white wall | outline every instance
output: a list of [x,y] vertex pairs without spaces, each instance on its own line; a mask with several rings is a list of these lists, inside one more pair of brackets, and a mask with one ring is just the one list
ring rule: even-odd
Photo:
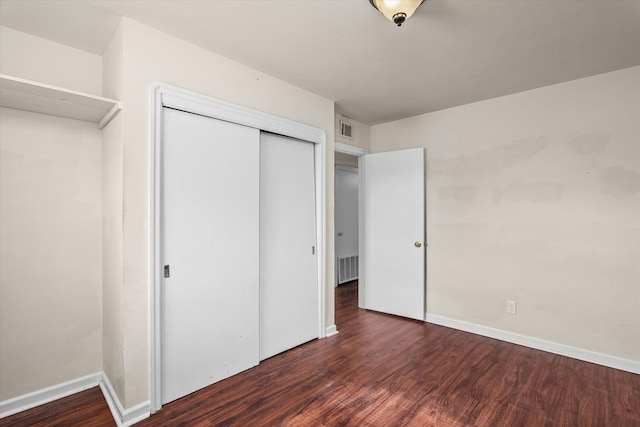
[[[640,67],[635,67],[375,126],[371,130],[373,152],[425,146],[427,163],[427,311],[431,313],[632,360],[640,361],[640,183]],[[518,301],[518,315],[505,314],[506,299]]]
[[101,371],[102,364],[101,258],[101,173],[100,158],[101,134],[95,124],[9,109],[0,108],[0,401]]
[[[149,371],[149,316],[148,307],[150,283],[149,270],[150,239],[149,230],[150,161],[151,139],[149,130],[151,113],[150,104],[150,86],[159,81],[208,95],[237,104],[324,129],[327,135],[327,227],[327,324],[333,324],[333,177],[333,142],[334,110],[332,101],[313,94],[218,55],[125,18],[121,27],[123,44],[121,94],[119,98],[123,103],[122,122],[124,220],[122,224],[123,236],[123,294],[121,303],[114,301],[112,305],[121,306],[123,310],[121,335],[123,339],[123,378],[112,378],[112,382],[122,381],[125,391],[116,390],[125,407],[130,407],[148,399]],[[105,55],[105,73],[118,73],[118,68],[106,63],[115,60]],[[114,76],[105,75],[105,80],[116,81]],[[111,265],[112,270],[117,274],[117,265]],[[114,231],[106,232],[105,239]]]
[[100,96],[102,95],[102,58],[98,55],[92,54],[6,27],[0,26],[0,73],[12,76]]
[[[0,190],[0,401],[102,370],[101,249],[101,133],[95,124],[3,108],[0,114],[1,177]],[[101,91],[101,57],[4,27],[0,27],[0,73],[100,95]]]

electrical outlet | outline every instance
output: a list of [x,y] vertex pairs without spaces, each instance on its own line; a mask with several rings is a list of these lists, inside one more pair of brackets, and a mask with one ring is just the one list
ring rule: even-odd
[[517,312],[517,305],[516,301],[511,300],[507,300],[506,312],[509,314],[514,314],[514,316]]

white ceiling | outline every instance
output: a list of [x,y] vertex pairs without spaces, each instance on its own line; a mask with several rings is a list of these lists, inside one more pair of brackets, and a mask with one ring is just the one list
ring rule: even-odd
[[337,111],[363,123],[375,124],[640,64],[640,0],[427,0],[400,29],[388,21],[365,0],[54,0],[0,0],[0,24],[101,55],[121,17],[125,16],[233,59],[335,101]]

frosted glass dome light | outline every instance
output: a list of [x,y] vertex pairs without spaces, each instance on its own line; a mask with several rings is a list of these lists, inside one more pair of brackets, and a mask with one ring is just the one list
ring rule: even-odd
[[401,26],[417,9],[425,0],[369,0],[372,6],[378,10],[388,19],[394,22],[397,26]]

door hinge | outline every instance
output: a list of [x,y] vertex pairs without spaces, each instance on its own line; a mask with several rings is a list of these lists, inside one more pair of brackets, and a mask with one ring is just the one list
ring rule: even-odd
[[315,255],[315,246],[312,246],[312,255]]

